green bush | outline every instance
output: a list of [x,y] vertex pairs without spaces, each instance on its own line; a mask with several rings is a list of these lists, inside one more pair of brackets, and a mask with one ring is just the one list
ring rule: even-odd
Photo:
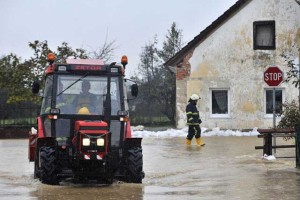
[[291,103],[287,103],[283,105],[283,111],[281,114],[281,120],[278,125],[278,128],[293,128],[296,126],[300,126],[300,114],[298,102],[297,104],[296,101],[292,101]]

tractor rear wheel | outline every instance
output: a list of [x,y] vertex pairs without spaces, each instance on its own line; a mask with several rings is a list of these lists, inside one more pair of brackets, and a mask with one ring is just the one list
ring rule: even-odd
[[40,174],[40,179],[42,182],[43,183],[47,184],[56,185],[59,183],[57,177],[57,167],[56,160],[55,151],[53,147],[41,147],[40,152],[40,163],[41,167]]
[[128,150],[127,155],[127,169],[125,181],[127,182],[136,183],[142,183],[142,179],[144,178],[143,165],[143,159],[142,148],[140,147],[136,147],[132,149],[130,149]]

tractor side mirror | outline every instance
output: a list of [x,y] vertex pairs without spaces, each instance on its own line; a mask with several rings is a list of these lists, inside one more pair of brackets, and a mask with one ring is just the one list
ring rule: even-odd
[[38,94],[38,93],[40,89],[40,84],[38,80],[35,80],[32,85],[32,93],[34,94]]
[[127,100],[131,100],[135,99],[138,95],[138,86],[136,82],[132,80],[128,79],[124,78],[126,79],[124,79],[126,88],[125,87],[127,95]]
[[131,84],[131,95],[135,97],[139,96],[138,95],[138,85],[137,84],[133,84],[132,86]]
[[117,112],[118,115],[124,117],[129,115],[128,111],[124,111],[120,110]]

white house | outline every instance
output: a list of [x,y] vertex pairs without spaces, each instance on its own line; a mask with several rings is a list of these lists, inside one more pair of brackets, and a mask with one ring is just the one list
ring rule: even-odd
[[[289,69],[282,54],[293,60],[299,60],[300,34],[300,2],[296,0],[238,0],[235,4],[192,40],[180,51],[168,61],[164,65],[176,69],[176,84],[177,128],[182,128],[186,123],[185,108],[190,95],[194,93],[199,94],[201,98],[198,103],[203,126],[210,128],[218,127],[226,129],[250,129],[255,127],[262,128],[268,128],[273,126],[273,87],[268,86],[264,79],[264,73],[269,66],[277,66],[285,74]],[[277,113],[283,103],[298,99],[299,90],[290,83],[283,82],[275,89]],[[277,117],[277,122],[281,119]]]

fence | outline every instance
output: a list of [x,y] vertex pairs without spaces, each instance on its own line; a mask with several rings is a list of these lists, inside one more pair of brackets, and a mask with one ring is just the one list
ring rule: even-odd
[[134,115],[130,115],[130,118],[131,124],[135,126],[136,125],[154,126],[158,126],[173,125],[173,122],[167,118],[168,117],[162,115],[160,116],[148,116]]
[[18,103],[8,104],[4,103],[0,104],[0,128],[22,127],[30,127],[34,125],[36,125],[36,117],[39,111],[39,105],[37,105],[31,102],[22,102]]
[[[274,154],[273,153],[273,149],[282,148],[294,148],[297,146],[295,145],[276,145],[276,137],[295,137],[295,129],[293,128],[278,128],[276,129],[258,129],[258,131],[260,134],[259,133],[258,138],[263,138],[263,146],[255,146],[255,149],[263,149],[263,154],[270,155]],[[275,145],[273,145],[273,140],[274,138]]]

